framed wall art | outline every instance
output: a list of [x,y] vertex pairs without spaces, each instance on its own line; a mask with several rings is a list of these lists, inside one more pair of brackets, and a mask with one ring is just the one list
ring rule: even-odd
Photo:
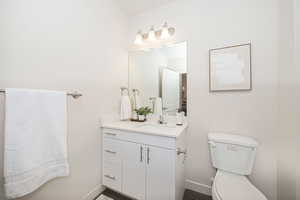
[[227,91],[248,91],[252,90],[252,82],[251,59],[251,44],[244,44],[214,49],[209,50],[209,65],[210,63],[209,70],[209,82],[210,92]]

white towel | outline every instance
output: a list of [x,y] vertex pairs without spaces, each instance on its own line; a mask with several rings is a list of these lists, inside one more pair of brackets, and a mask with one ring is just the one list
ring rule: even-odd
[[131,118],[131,116],[132,112],[130,99],[128,95],[122,95],[121,97],[120,114],[120,120],[127,120]]
[[162,99],[160,97],[156,97],[155,101],[155,105],[154,114],[158,116],[162,115],[163,111],[162,110]]
[[69,176],[69,166],[67,160],[67,150],[66,137],[67,130],[66,125],[67,121],[66,116],[66,93],[62,92],[18,89],[6,89],[5,143],[4,156],[4,175],[5,183],[4,183],[7,199],[16,198],[21,197],[34,191],[48,181],[56,177]]

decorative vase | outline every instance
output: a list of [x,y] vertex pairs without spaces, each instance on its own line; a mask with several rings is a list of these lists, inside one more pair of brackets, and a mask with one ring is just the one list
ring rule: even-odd
[[145,116],[143,115],[138,115],[138,119],[141,121],[144,121],[145,120]]

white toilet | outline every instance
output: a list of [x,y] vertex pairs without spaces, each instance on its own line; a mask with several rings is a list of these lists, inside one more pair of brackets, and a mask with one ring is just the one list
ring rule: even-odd
[[213,200],[268,200],[249,180],[246,176],[251,174],[255,158],[256,153],[256,149],[258,144],[254,139],[247,137],[235,135],[216,133],[210,133],[208,136],[209,148],[210,148],[212,164],[217,170],[216,176],[215,176],[212,188],[212,192]]

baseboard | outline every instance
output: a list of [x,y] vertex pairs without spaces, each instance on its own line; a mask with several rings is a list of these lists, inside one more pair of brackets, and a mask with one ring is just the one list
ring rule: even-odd
[[202,184],[192,180],[186,179],[185,184],[185,188],[190,190],[204,194],[211,196],[211,186],[204,184]]
[[[203,194],[210,195],[211,195],[211,186],[204,184],[199,183],[195,181],[187,179],[186,181],[185,179],[185,188],[190,190],[198,192]],[[105,187],[102,185],[98,185],[87,194],[81,199],[83,200],[94,200],[98,195],[104,191]]]
[[94,200],[98,195],[104,191],[105,187],[101,185],[98,185],[87,194],[81,199],[83,200]]

